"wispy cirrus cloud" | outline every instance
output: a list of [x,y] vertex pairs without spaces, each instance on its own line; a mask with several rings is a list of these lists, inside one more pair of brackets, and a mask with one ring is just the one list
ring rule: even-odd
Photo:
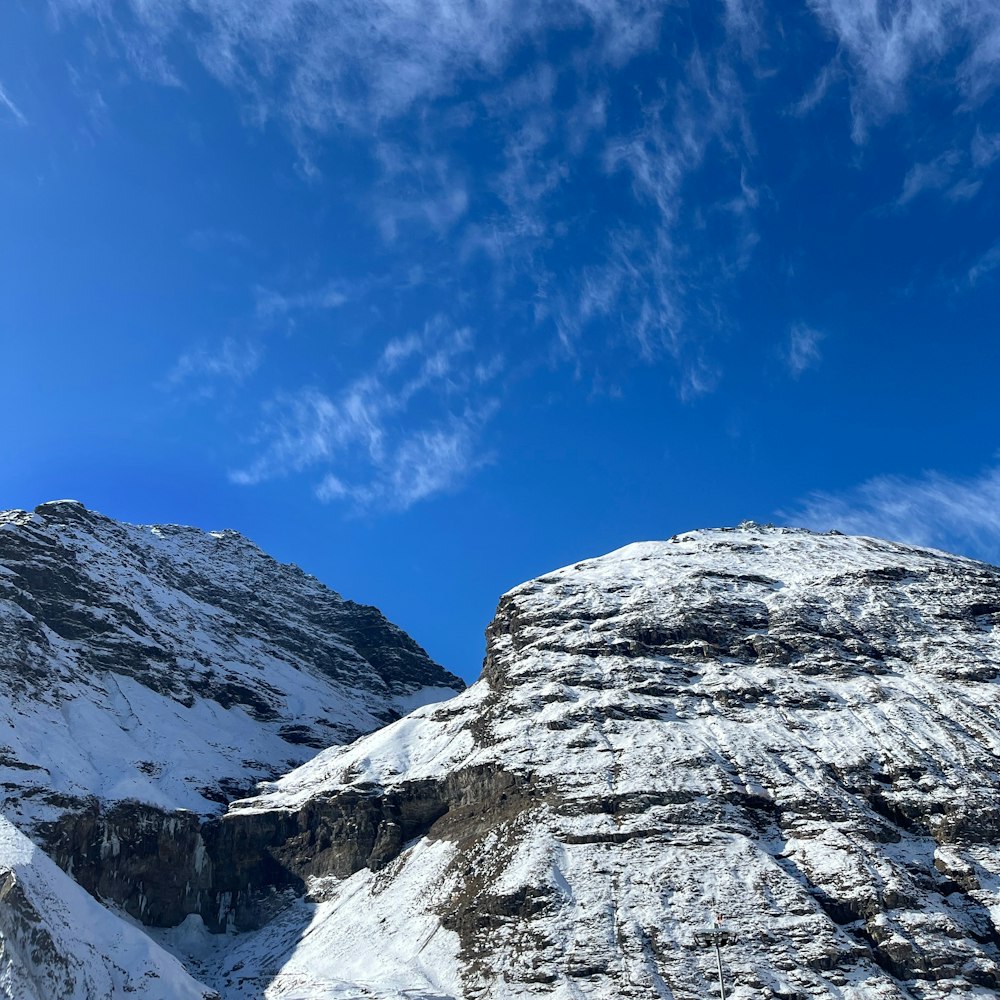
[[[53,0],[61,10],[98,17],[107,37],[146,77],[174,83],[169,52],[195,51],[207,70],[236,94],[250,123],[279,122],[305,154],[349,131],[359,137],[374,170],[352,197],[389,254],[413,261],[414,284],[431,280],[458,293],[449,304],[455,332],[466,329],[473,312],[463,303],[458,271],[487,259],[497,297],[518,286],[497,308],[496,328],[474,354],[437,332],[390,343],[376,363],[337,388],[325,381],[271,398],[261,422],[255,453],[231,475],[245,485],[299,472],[319,476],[318,497],[400,508],[447,488],[482,462],[479,441],[494,412],[489,401],[471,403],[462,386],[492,384],[508,337],[520,340],[519,365],[536,367],[551,360],[553,330],[561,361],[578,365],[583,327],[607,327],[603,336],[649,364],[668,358],[679,364],[674,383],[682,399],[710,391],[720,377],[718,367],[697,347],[683,357],[688,290],[710,297],[680,264],[687,249],[684,179],[700,167],[708,144],[746,125],[740,121],[741,96],[728,62],[754,49],[758,4],[732,1],[727,5],[730,38],[724,58],[702,51],[684,16],[674,13],[690,79],[664,84],[659,93],[638,96],[643,135],[633,136],[631,106],[610,130],[608,75],[656,48],[668,5],[656,0],[581,0],[526,7],[503,0],[414,0],[323,7],[306,0],[264,0],[251,6],[229,0]],[[301,323],[367,295],[338,280],[303,286],[259,284],[254,291],[257,323]],[[610,197],[629,184],[642,200],[634,225],[564,215],[566,188],[580,172],[594,176]],[[566,28],[575,38],[560,63],[539,60],[511,73],[511,58]],[[174,382],[208,376],[212,359],[198,351],[179,364]],[[399,280],[382,278],[387,296],[365,318],[395,312]],[[657,234],[648,242],[640,230],[652,206]],[[742,165],[732,170],[733,196],[744,190]],[[474,154],[462,136],[471,125],[478,127]],[[218,242],[218,233],[207,231],[199,243]]]
[[463,172],[450,156],[435,150],[415,150],[402,143],[383,140],[375,145],[375,155],[382,169],[382,175],[373,198],[373,215],[383,240],[393,244],[408,227],[427,228],[438,237],[445,237],[466,214],[470,198]]
[[242,92],[257,120],[279,118],[299,128],[321,133],[340,123],[365,131],[451,89],[457,80],[495,75],[516,48],[552,28],[588,28],[595,34],[595,54],[613,64],[652,44],[664,5],[656,0],[572,0],[561,4],[524,6],[503,0],[445,0],[436,4],[421,0],[374,0],[359,4],[318,5],[312,0],[263,0],[251,5],[233,0],[126,0],[129,17],[118,16],[119,5],[112,0],[55,0],[57,8],[68,14],[89,13],[98,17],[128,55],[144,67],[156,65],[154,51],[166,68],[169,43],[184,42],[196,50],[205,67],[223,83]]
[[977,258],[967,272],[966,280],[969,287],[975,286],[994,273],[1000,266],[1000,242],[999,240]]
[[349,501],[356,510],[378,509],[405,510],[418,502],[455,489],[464,483],[471,474],[492,460],[492,455],[482,449],[479,431],[495,412],[496,403],[449,417],[446,421],[405,436],[381,456],[372,475],[365,482],[351,482],[329,472],[316,487],[315,494],[322,501]]
[[783,355],[786,366],[793,377],[798,378],[808,370],[816,367],[820,364],[822,357],[820,345],[825,337],[823,333],[808,325],[801,323],[795,323],[790,330]]
[[28,122],[26,117],[8,94],[0,82],[0,108],[5,109],[18,125],[27,125]]
[[281,318],[297,312],[334,310],[346,304],[353,296],[352,290],[344,282],[337,280],[330,280],[314,287],[294,292],[283,292],[271,287],[259,286],[255,289],[255,308],[258,319],[267,321]]
[[[863,142],[872,126],[906,107],[912,84],[919,72],[935,65],[941,73],[947,74],[967,101],[976,102],[1000,85],[1000,7],[991,0],[892,0],[883,4],[864,0],[810,0],[810,7],[830,34],[836,39],[849,68],[854,138]],[[964,58],[954,61],[955,53],[964,53]]]
[[981,127],[977,127],[972,137],[970,153],[972,163],[975,169],[983,169],[992,165],[1000,156],[1000,134],[994,133],[984,133]]
[[869,535],[960,552],[993,562],[1000,562],[1000,467],[992,467],[977,476],[956,479],[935,471],[916,478],[893,476],[875,477],[844,493],[813,493],[796,507],[780,513],[782,518],[818,530],[838,529],[847,533]]
[[216,349],[200,348],[184,353],[167,374],[166,383],[171,386],[194,383],[200,384],[203,391],[210,391],[209,384],[221,381],[242,383],[259,368],[263,357],[263,348],[256,344],[227,337]]
[[[721,141],[732,154],[750,135],[736,64],[754,58],[764,42],[764,6],[756,0],[727,0],[724,11],[725,37],[719,50],[703,47],[686,14],[663,0],[581,0],[525,6],[505,0],[374,0],[366,4],[318,5],[310,0],[263,0],[250,6],[233,0],[53,0],[65,14],[97,16],[112,44],[146,68],[181,47],[196,52],[207,70],[239,96],[251,122],[280,121],[303,148],[345,127],[368,137],[380,174],[362,198],[369,200],[368,215],[386,242],[453,237],[460,254],[485,253],[492,260],[496,285],[534,284],[535,316],[553,329],[564,354],[573,358],[582,330],[597,319],[648,364],[669,357],[681,365],[677,384],[708,385],[681,357],[690,295],[699,298],[699,318],[720,310],[708,306],[710,275],[730,271],[755,245],[747,211],[709,264],[691,269],[690,235],[702,229],[699,198],[688,199],[683,183],[700,169],[708,146]],[[609,199],[628,175],[637,198],[655,212],[656,234],[647,241],[628,223],[582,233],[576,220],[560,221],[565,187],[575,173],[601,171]],[[608,76],[656,49],[668,17],[681,79],[664,79],[660,93],[640,94],[642,124],[609,127]],[[300,309],[330,308],[320,292],[288,293],[263,288],[258,309],[268,319]],[[540,59],[512,78],[508,72],[514,59],[557,33],[572,31],[575,40],[559,66]],[[468,162],[457,139],[467,124],[493,120],[484,164]],[[725,205],[736,204],[746,164],[735,162]],[[565,245],[576,255],[583,245],[594,246],[589,259],[567,268]],[[552,100],[557,90],[577,94],[569,109]],[[555,275],[566,291],[553,296],[549,289]],[[618,117],[629,123],[635,109],[618,108]]]
[[[692,38],[680,76],[653,95],[639,95],[632,113],[640,122],[633,130],[603,134],[602,161],[609,190],[624,181],[631,189],[637,214],[610,226],[604,235],[602,256],[582,268],[576,288],[547,304],[564,347],[570,354],[588,327],[596,323],[609,325],[647,364],[670,358],[677,366],[676,390],[683,400],[713,390],[720,378],[719,366],[708,359],[706,347],[714,334],[734,321],[724,315],[721,290],[746,264],[758,238],[752,221],[759,201],[746,169],[754,147],[741,71],[755,56],[763,38],[760,4],[733,2],[727,5],[726,34],[718,48],[705,50]],[[708,199],[692,188],[711,150],[723,151],[728,168],[728,192]]]
[[[655,239],[649,242],[649,255],[629,253],[633,268],[654,278],[641,290],[633,329],[644,358],[656,357],[656,341],[679,360],[688,342],[688,325],[693,312],[702,331],[734,325],[732,318],[723,315],[721,290],[745,267],[757,238],[754,221],[757,206],[756,193],[749,183],[746,165],[753,153],[752,131],[745,115],[746,95],[737,72],[732,49],[725,48],[710,61],[696,52],[689,64],[685,82],[667,105],[670,118],[654,123],[641,140],[653,157],[642,155],[628,163],[638,198],[654,203],[658,213]],[[688,189],[712,150],[718,150],[730,164],[728,192],[716,201],[706,201]],[[621,243],[615,246],[621,260]]]
[[279,395],[266,404],[255,442],[257,453],[246,465],[229,473],[236,484],[249,485],[309,470],[320,470],[315,492],[319,500],[348,500],[354,505],[398,510],[451,488],[486,461],[479,435],[496,411],[496,401],[487,394],[503,367],[498,358],[490,365],[467,363],[475,344],[470,328],[453,328],[440,316],[415,333],[389,340],[370,369],[334,393],[308,386],[295,393]]
[[931,191],[938,191],[949,187],[960,159],[959,151],[950,149],[930,162],[913,164],[905,176],[901,191],[897,199],[897,206],[905,206],[920,194]]
[[967,150],[951,147],[928,161],[914,163],[905,175],[900,193],[896,200],[896,208],[906,208],[919,196],[929,193],[939,193],[952,202],[966,201],[976,196],[982,187],[987,172],[1000,153],[1000,141],[996,136],[984,135],[978,127],[972,136]]

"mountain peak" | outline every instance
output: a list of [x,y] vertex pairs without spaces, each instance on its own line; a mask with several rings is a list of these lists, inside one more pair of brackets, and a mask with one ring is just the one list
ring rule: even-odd
[[67,801],[135,799],[163,808],[211,812],[261,779],[274,777],[330,744],[348,741],[391,721],[414,705],[447,697],[465,685],[433,662],[422,648],[373,608],[351,603],[296,567],[282,565],[234,530],[211,532],[177,525],[137,526],[115,521],[69,499],[40,504],[33,514],[15,511],[0,513],[0,675],[5,685],[0,704],[12,721],[12,731],[0,739],[0,778],[9,777],[3,808],[31,828],[62,813]]
[[35,513],[46,513],[62,509],[75,508],[82,511],[86,511],[86,507],[81,501],[74,499],[58,499],[39,504],[35,509]]
[[[149,925],[186,924],[158,934],[180,953],[197,956],[199,977],[230,1000],[246,1000],[289,985],[308,1000],[362,993],[379,1000],[418,996],[446,1000],[517,1000],[542,995],[633,1000],[707,995],[718,981],[715,956],[697,947],[724,913],[723,975],[733,1000],[878,1000],[994,997],[1000,986],[1000,826],[996,806],[1000,792],[1000,568],[938,552],[881,540],[746,523],[633,545],[553,571],[505,593],[487,632],[487,656],[482,680],[444,703],[428,704],[346,745],[333,746],[209,819],[120,801],[99,815],[85,809],[46,830],[57,860],[86,886]],[[240,644],[231,603],[272,636],[273,657],[231,693],[245,699],[250,677],[272,683],[276,657],[295,649],[285,629],[306,606],[350,642],[371,641],[370,618],[350,631],[351,604],[261,556],[232,559],[228,604],[201,567],[230,565],[191,554],[220,539],[101,523],[93,533],[59,530],[56,542],[75,545],[71,558],[54,559],[51,534],[12,521],[0,535],[0,588],[8,586],[11,634],[37,615],[22,593],[45,594],[33,569],[60,569],[49,629],[24,633],[35,643],[84,626],[65,609],[79,609],[77,568],[102,595],[109,558],[128,584],[114,593],[145,594],[141,579],[166,558],[176,596],[159,604],[155,615],[186,621],[191,608],[212,610],[200,625]],[[219,696],[187,679],[199,699],[172,718],[187,768],[231,739],[220,727],[228,711],[267,713],[246,700],[224,711]],[[134,734],[149,711],[151,689],[141,670],[123,674],[116,639],[102,674],[101,717]],[[7,777],[36,808],[47,786],[60,784],[57,747],[36,779],[22,748],[59,727],[26,714],[13,729],[21,748]],[[84,694],[59,688],[78,678],[65,657],[44,676],[63,727],[83,718]],[[198,934],[235,927],[243,933],[208,946]],[[391,692],[394,664],[365,659]],[[121,620],[122,606],[111,601],[96,620]],[[197,714],[208,706],[214,730],[209,740]],[[92,740],[78,771],[97,760]],[[118,735],[102,731],[121,760]],[[137,774],[119,767],[127,788]]]
[[[740,933],[724,954],[734,997],[943,997],[962,989],[985,997],[1000,986],[1000,953],[989,915],[998,905],[1000,726],[995,686],[1000,673],[1000,570],[982,563],[877,539],[748,525],[684,533],[673,540],[641,543],[543,575],[505,594],[490,626],[484,678],[446,705],[426,708],[350,746],[332,749],[266,788],[263,796],[234,803],[224,823],[272,826],[279,815],[322,827],[343,811],[401,817],[393,840],[363,840],[301,855],[295,839],[274,852],[325,893],[314,920],[330,953],[317,959],[319,971],[349,960],[336,941],[356,940],[363,925],[372,957],[385,956],[385,978],[428,992],[461,979],[465,997],[525,997],[539,992],[594,997],[703,996],[714,984],[715,965],[694,947],[695,936],[721,911]],[[438,920],[437,963],[425,979],[392,949],[401,911],[416,929]]]

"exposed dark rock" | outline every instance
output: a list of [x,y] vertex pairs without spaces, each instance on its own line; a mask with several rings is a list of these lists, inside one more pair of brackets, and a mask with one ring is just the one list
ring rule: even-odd
[[[328,871],[342,877],[362,864],[376,872],[368,900],[396,885],[414,845],[443,839],[455,846],[445,896],[433,905],[443,928],[456,934],[467,996],[527,995],[571,982],[578,996],[704,995],[714,970],[691,952],[691,932],[720,909],[741,933],[726,960],[735,981],[771,997],[853,996],[853,983],[887,997],[939,998],[973,987],[1000,989],[1000,946],[990,908],[999,906],[995,857],[1000,856],[1000,710],[989,680],[1000,661],[1000,645],[987,628],[1000,571],[975,563],[863,539],[750,529],[687,535],[671,545],[639,546],[535,580],[504,596],[490,625],[482,685],[409,728],[411,768],[440,772],[432,783],[384,770],[396,751],[379,735],[339,753],[324,770],[290,775],[257,801],[239,804],[222,823],[282,813],[289,795],[304,826],[272,854],[307,881]],[[463,775],[465,801],[448,779]],[[451,747],[465,739],[472,745],[453,759]],[[421,821],[406,823],[407,799]]]

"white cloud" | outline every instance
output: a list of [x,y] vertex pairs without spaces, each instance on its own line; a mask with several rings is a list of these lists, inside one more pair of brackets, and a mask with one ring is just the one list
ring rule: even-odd
[[101,18],[108,32],[116,32],[122,46],[142,72],[171,78],[166,54],[172,41],[184,40],[195,48],[206,68],[222,82],[243,92],[255,119],[283,118],[296,128],[321,133],[342,122],[365,131],[407,112],[415,104],[449,92],[459,79],[495,75],[517,46],[536,37],[547,27],[591,26],[601,58],[617,64],[654,43],[663,5],[657,0],[568,0],[564,3],[520,5],[504,0],[382,0],[345,4],[317,4],[312,0],[259,0],[251,4],[236,0],[128,0],[131,18],[117,18],[114,0],[54,0],[58,8],[68,13],[90,12]]
[[569,172],[563,156],[551,154],[554,147],[561,151],[565,125],[570,121],[573,134],[569,142],[581,149],[585,145],[588,116],[594,109],[589,106],[558,114],[552,104],[559,76],[550,64],[543,62],[523,73],[497,93],[484,98],[485,111],[493,118],[501,117],[513,123],[504,140],[504,166],[491,181],[492,187],[513,217],[533,213],[536,207],[559,186]]
[[336,399],[310,386],[295,394],[278,396],[265,406],[265,421],[257,437],[264,449],[249,465],[230,474],[231,481],[243,485],[253,485],[297,471],[320,462],[332,460],[347,448],[359,447],[366,450],[372,461],[378,461],[382,454],[384,412],[393,408],[392,400],[374,378],[357,379]]
[[259,368],[264,353],[259,346],[246,342],[240,342],[232,338],[226,338],[217,350],[200,348],[182,355],[168,374],[167,383],[173,385],[195,381],[203,383],[218,380],[241,383]]
[[946,192],[946,197],[953,202],[970,200],[976,196],[982,188],[983,180],[968,178],[962,178],[952,185]]
[[832,87],[844,77],[844,72],[839,60],[835,59],[822,67],[811,85],[798,101],[790,109],[792,114],[800,117],[806,115],[822,102]]
[[752,57],[765,45],[764,14],[765,14],[763,0],[724,0],[724,22],[728,33],[738,41],[744,56]]
[[256,290],[256,310],[258,318],[266,321],[273,320],[301,311],[320,311],[336,309],[350,301],[351,295],[346,285],[340,281],[332,280],[317,287],[298,292],[281,292],[276,289],[260,286]]
[[869,535],[961,552],[991,561],[1000,561],[1000,467],[994,467],[975,477],[954,479],[934,471],[915,478],[892,476],[876,477],[845,493],[814,493],[794,510],[780,514],[786,520],[819,530],[837,529],[847,533]]
[[480,450],[479,433],[482,424],[492,416],[493,407],[489,406],[482,409],[451,417],[447,422],[424,429],[404,438],[378,463],[373,475],[361,483],[352,483],[333,473],[328,473],[315,489],[316,496],[323,501],[348,500],[358,511],[372,508],[403,510],[422,500],[454,489],[490,460],[490,455]]
[[960,155],[957,150],[951,149],[927,163],[918,163],[911,167],[904,178],[902,189],[897,199],[897,205],[903,207],[923,192],[938,191],[948,187],[960,160]]
[[971,140],[971,158],[973,166],[978,169],[983,169],[992,165],[1000,155],[1000,134],[993,133],[987,134],[978,126]]
[[1000,264],[1000,240],[979,257],[970,268],[967,274],[967,281],[970,286],[976,285],[984,278],[996,271]]
[[9,96],[0,82],[0,108],[6,109],[19,125],[27,125],[28,123],[26,118],[19,108]]
[[386,482],[389,495],[395,504],[405,508],[420,500],[449,489],[483,463],[485,457],[476,452],[476,427],[483,419],[484,413],[471,413],[462,418],[455,418],[446,426],[422,431],[402,442],[388,471]]
[[[693,312],[702,335],[725,324],[721,306],[721,286],[746,265],[757,240],[752,221],[759,194],[749,180],[745,162],[754,145],[746,110],[748,102],[737,71],[743,53],[754,53],[760,42],[759,5],[732,1],[727,5],[727,36],[719,49],[706,53],[694,45],[675,88],[644,104],[642,127],[607,140],[603,162],[610,177],[622,173],[629,179],[636,202],[649,210],[643,229],[621,225],[610,231],[605,259],[584,271],[580,298],[559,310],[561,341],[570,345],[593,317],[612,317],[648,363],[667,355],[680,363],[682,399],[708,391],[717,383],[719,372],[703,358],[704,342],[692,344],[686,327]],[[688,198],[686,186],[701,167],[713,145],[725,151],[734,196],[709,206]]]
[[682,401],[689,402],[698,397],[714,391],[722,377],[721,371],[717,368],[710,365],[703,358],[697,358],[692,362],[682,365],[679,389],[679,394]]
[[784,358],[787,366],[793,377],[797,378],[811,368],[819,367],[822,357],[820,345],[825,335],[821,332],[805,324],[797,323],[790,330]]
[[986,135],[978,127],[970,139],[968,152],[953,147],[946,150],[930,161],[914,163],[905,176],[901,191],[896,201],[896,207],[903,208],[920,195],[929,192],[941,192],[950,201],[966,201],[976,196],[982,187],[984,174],[1000,153],[1000,136]]
[[[282,122],[305,160],[321,165],[319,139],[353,129],[365,137],[376,166],[370,186],[361,189],[362,209],[392,251],[435,243],[421,261],[445,284],[456,276],[447,246],[463,265],[483,254],[498,298],[529,303],[554,338],[536,351],[540,358],[553,350],[577,365],[583,335],[594,332],[648,363],[673,359],[683,392],[714,384],[703,341],[724,324],[720,304],[725,282],[748,263],[757,238],[752,226],[759,194],[747,172],[753,146],[740,74],[766,45],[762,0],[725,0],[722,41],[710,48],[668,0],[580,0],[524,5],[505,0],[370,0],[364,3],[318,4],[311,0],[52,0],[61,11],[96,15],[113,44],[148,69],[154,52],[195,51],[206,68],[237,95],[251,123]],[[596,165],[604,164],[606,193],[613,200],[630,185],[640,210],[627,220],[566,217],[561,199],[567,185]],[[261,287],[256,294],[259,320],[294,322],[296,312],[336,308],[355,295],[335,284],[315,289]],[[674,53],[661,74],[669,81],[615,95],[614,101],[635,107],[612,108],[607,76],[660,43],[663,17],[670,17]],[[715,143],[723,152],[731,192],[705,207],[684,188]],[[512,57],[545,52],[546,33],[575,28],[572,50],[559,64],[538,57],[511,79]],[[465,125],[486,121],[486,148],[469,155]],[[565,267],[583,245],[588,259]]]
[[450,489],[485,461],[479,450],[480,431],[494,414],[496,404],[482,397],[483,388],[500,374],[501,367],[464,364],[475,345],[469,328],[453,328],[439,317],[417,332],[389,341],[368,371],[332,395],[313,387],[277,397],[267,404],[257,438],[257,455],[244,467],[230,472],[231,481],[247,486],[319,467],[322,475],[315,491],[320,500],[346,500],[356,507],[403,509],[436,493]]
[[469,206],[469,196],[466,183],[455,164],[448,156],[440,153],[417,153],[398,144],[383,140],[376,145],[375,154],[382,168],[382,174],[375,197],[373,214],[383,239],[388,243],[393,243],[408,226],[426,227],[439,237],[444,237],[464,217]]
[[954,74],[954,80],[968,101],[980,100],[1000,83],[1000,7],[992,0],[891,0],[882,3],[871,0],[810,0],[810,5],[820,21],[837,40],[850,69],[854,138],[863,142],[871,126],[905,107],[911,82],[920,71],[933,64],[942,64],[944,57],[966,52]]

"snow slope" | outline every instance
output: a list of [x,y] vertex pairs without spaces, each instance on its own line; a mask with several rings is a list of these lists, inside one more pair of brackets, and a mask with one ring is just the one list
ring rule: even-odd
[[169,811],[218,812],[230,798],[305,761],[319,749],[376,729],[414,706],[447,698],[464,686],[375,609],[346,601],[294,566],[280,565],[235,531],[209,532],[174,526],[135,526],[118,523],[71,501],[55,501],[29,511],[0,512],[0,809],[25,829],[36,830],[75,803],[135,799]]
[[0,816],[0,997],[16,1000],[209,1000],[217,995],[194,980],[177,960],[155,944],[143,931],[132,926],[102,907],[7,821]]
[[[714,988],[715,954],[696,947],[694,934],[721,914],[739,938],[723,950],[729,991],[735,999],[825,997],[853,1000],[995,996],[1000,984],[1000,569],[956,557],[881,541],[746,525],[640,544],[548,574],[505,594],[491,626],[484,679],[445,705],[426,707],[349,746],[332,748],[229,810],[226,824],[292,814],[302,834],[276,853],[311,885],[308,921],[264,928],[204,974],[227,997],[398,997],[399,991],[469,998],[703,997]],[[325,841],[349,802],[368,802],[379,823],[375,849],[358,833],[361,862]],[[244,984],[233,974],[234,955],[250,972]]]
[[314,885],[315,897],[331,897],[309,902],[300,899],[260,931],[231,935],[209,934],[197,917],[190,917],[180,928],[149,930],[155,940],[184,959],[192,973],[215,987],[228,1000],[449,1000],[462,992],[458,935],[442,928],[432,906],[446,898],[447,874],[455,858],[455,848],[449,843],[423,841],[408,852],[408,862],[390,893],[379,893],[375,874],[366,869],[344,883],[328,879]]

